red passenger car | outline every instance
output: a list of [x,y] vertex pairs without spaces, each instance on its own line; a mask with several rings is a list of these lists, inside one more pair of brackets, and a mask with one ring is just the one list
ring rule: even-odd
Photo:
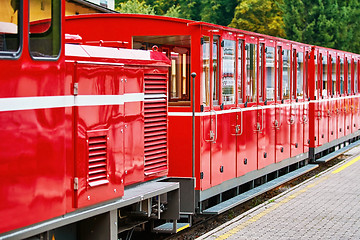
[[[251,189],[254,184],[272,179],[292,168],[296,168],[308,163],[308,159],[313,161],[342,143],[358,137],[360,132],[355,122],[359,113],[358,108],[358,55],[304,44],[277,38],[201,22],[155,16],[121,14],[117,15],[78,16],[66,18],[66,32],[72,34],[76,33],[81,35],[85,43],[100,44],[111,44],[128,48],[141,49],[151,49],[154,45],[171,59],[169,90],[169,175],[179,177],[195,177],[197,206],[200,212],[206,213],[211,212],[208,208],[238,194],[247,182]],[[195,98],[191,97],[191,71],[197,74],[195,81]],[[192,105],[195,105],[195,129],[192,128]],[[80,26],[91,25],[92,29],[85,29]],[[192,161],[192,151],[194,145],[195,159]],[[195,130],[195,140],[191,139]]]

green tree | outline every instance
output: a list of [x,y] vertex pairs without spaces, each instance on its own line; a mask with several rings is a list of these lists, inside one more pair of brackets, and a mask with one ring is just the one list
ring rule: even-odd
[[148,5],[144,2],[140,2],[137,0],[132,0],[130,1],[119,3],[115,10],[120,12],[123,13],[135,13],[144,14],[155,15],[155,11],[153,7]]
[[224,26],[226,26],[230,24],[234,15],[235,7],[237,6],[238,2],[233,0],[205,0],[203,1],[202,2],[202,9],[200,13],[201,15],[201,21],[212,23]]
[[282,13],[278,0],[243,0],[235,9],[234,17],[231,22],[229,26],[237,28],[270,35],[274,36],[285,37],[285,32],[283,28],[284,23]]

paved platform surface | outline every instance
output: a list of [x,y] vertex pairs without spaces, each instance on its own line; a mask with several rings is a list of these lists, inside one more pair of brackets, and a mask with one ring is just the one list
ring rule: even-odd
[[360,239],[360,147],[357,147],[344,154],[349,155],[349,158],[321,174],[310,179],[272,199],[252,209],[198,238],[198,240],[229,239],[227,240],[242,239],[274,239],[278,240],[285,239]]

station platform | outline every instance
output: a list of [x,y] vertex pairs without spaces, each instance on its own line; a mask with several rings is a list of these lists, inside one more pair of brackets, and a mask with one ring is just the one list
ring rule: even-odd
[[340,163],[320,174],[311,178],[264,203],[244,213],[211,231],[197,238],[197,240],[222,240],[226,239],[230,240],[251,239],[274,239],[278,240],[285,239],[360,239],[360,147],[356,147],[345,153],[346,159]]

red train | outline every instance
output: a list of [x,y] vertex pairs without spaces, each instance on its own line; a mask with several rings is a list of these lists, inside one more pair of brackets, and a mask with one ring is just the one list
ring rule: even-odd
[[[141,228],[149,221],[153,232],[175,232],[188,226],[194,213],[209,214],[220,213],[268,189],[315,167],[313,163],[323,156],[359,139],[359,55],[300,43],[202,22],[155,16],[116,14],[105,14],[64,17],[64,1],[52,0],[45,6],[30,5],[28,1],[1,3],[1,9],[7,9],[9,19],[0,21],[0,66],[2,77],[0,95],[1,147],[0,170],[0,239],[63,239],[117,239],[117,234]],[[42,19],[29,22],[38,7],[47,12]],[[179,217],[187,217],[187,221],[178,222]],[[191,72],[198,74],[192,79]]]

